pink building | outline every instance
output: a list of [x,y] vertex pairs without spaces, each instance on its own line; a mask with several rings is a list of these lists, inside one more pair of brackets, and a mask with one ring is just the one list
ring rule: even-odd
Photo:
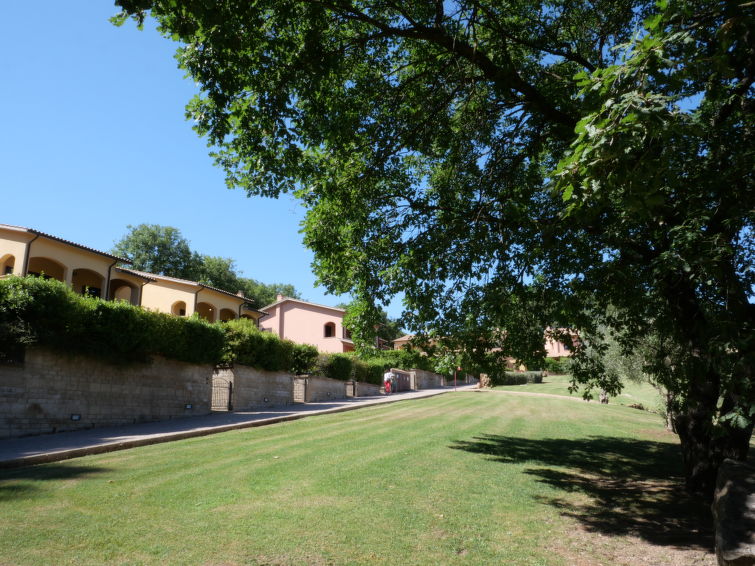
[[578,340],[578,336],[575,332],[570,332],[571,338],[571,343],[569,343],[568,339],[564,341],[558,341],[553,338],[548,331],[546,331],[545,348],[547,358],[554,358],[558,359],[572,356],[572,351]]
[[288,339],[298,343],[314,345],[320,352],[337,353],[353,351],[354,347],[349,331],[343,327],[344,309],[311,303],[278,295],[276,302],[261,309],[267,314],[260,319],[259,325],[262,330],[273,332],[281,338]]

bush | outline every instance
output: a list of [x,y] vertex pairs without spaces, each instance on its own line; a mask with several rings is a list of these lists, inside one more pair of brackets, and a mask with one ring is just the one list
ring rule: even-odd
[[569,358],[556,359],[554,358],[546,358],[545,360],[544,369],[552,374],[556,374],[560,375],[568,373],[570,368],[570,362]]
[[367,361],[378,360],[383,364],[386,369],[392,367],[405,370],[414,369],[420,369],[433,372],[432,359],[416,350],[404,349],[399,350],[379,350],[360,356],[362,360]]
[[294,344],[291,372],[297,375],[312,372],[316,366],[319,353],[316,347],[308,344]]
[[225,332],[225,344],[223,358],[223,362],[231,364],[238,363],[270,371],[289,371],[293,368],[295,346],[293,342],[279,339],[277,335],[259,330],[253,321],[245,319],[237,319],[222,324]]
[[320,354],[317,361],[315,369],[315,373],[321,376],[344,381],[352,380],[353,364],[351,357],[345,354]]
[[386,369],[391,367],[390,361],[375,359],[362,360],[352,356],[352,379],[359,381],[378,385],[382,385],[383,381],[383,375]]
[[490,374],[488,377],[492,386],[513,385],[521,385],[529,383],[542,383],[542,371],[511,372],[506,371],[501,373]]
[[150,355],[159,354],[177,360],[195,363],[216,363],[221,358],[223,333],[217,326],[198,319],[180,319],[167,315],[144,310],[126,303],[105,301],[76,294],[64,282],[31,277],[9,277],[0,281],[0,359],[6,360],[14,356],[27,345],[36,344],[65,352],[82,354],[101,358],[113,363],[146,362]]

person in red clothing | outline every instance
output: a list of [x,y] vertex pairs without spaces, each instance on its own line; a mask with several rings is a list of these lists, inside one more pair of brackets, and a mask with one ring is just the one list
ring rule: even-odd
[[384,375],[384,389],[386,394],[390,394],[392,389],[392,385],[393,375],[390,371],[387,371]]

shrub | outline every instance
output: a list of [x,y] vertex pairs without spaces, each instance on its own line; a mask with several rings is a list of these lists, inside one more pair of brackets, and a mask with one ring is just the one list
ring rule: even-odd
[[570,364],[570,360],[567,358],[558,359],[552,358],[546,358],[545,360],[544,369],[552,374],[565,374],[569,372]]
[[542,383],[542,371],[511,372],[506,371],[501,373],[496,373],[488,375],[491,385],[495,386],[508,385],[521,385],[529,383]]
[[316,347],[308,344],[295,344],[293,349],[292,364],[291,372],[295,374],[301,374],[313,372],[317,362],[319,353]]
[[344,381],[350,380],[352,377],[353,365],[352,358],[345,354],[320,354],[317,361],[315,369],[315,373],[322,376]]
[[225,332],[225,344],[223,358],[223,363],[238,363],[270,371],[290,371],[293,365],[294,351],[294,342],[279,339],[277,335],[259,330],[252,321],[245,319],[239,319],[226,322],[222,325]]
[[167,315],[144,310],[122,302],[109,302],[76,294],[65,284],[55,280],[47,280],[37,277],[8,277],[0,281],[0,360],[19,355],[18,351],[28,345],[35,344],[67,352],[93,356],[115,363],[144,362],[150,355],[161,354],[169,358],[195,363],[216,363],[221,357],[223,334],[218,326],[196,319],[180,319]]

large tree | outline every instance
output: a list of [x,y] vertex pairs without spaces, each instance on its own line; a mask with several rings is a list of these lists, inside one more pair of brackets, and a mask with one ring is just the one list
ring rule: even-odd
[[127,226],[128,232],[113,246],[111,253],[130,260],[133,268],[151,273],[194,280],[201,262],[201,258],[191,250],[190,243],[176,227],[147,224],[141,224],[136,226]]
[[378,322],[379,307],[400,291],[405,294],[405,322],[412,331],[452,338],[471,355],[492,351],[526,360],[543,353],[543,329],[576,328],[590,348],[578,347],[576,379],[610,390],[620,386],[603,373],[599,358],[586,355],[602,348],[601,327],[613,328],[626,349],[649,330],[673,347],[649,361],[678,399],[677,421],[689,488],[709,492],[722,457],[745,458],[752,430],[755,341],[753,304],[753,165],[754,3],[743,0],[646,2],[641,0],[291,0],[223,1],[117,0],[124,11],[118,20],[155,16],[163,33],[180,41],[178,62],[202,88],[186,109],[232,186],[267,197],[294,190],[308,208],[304,240],[314,251],[317,276],[332,292],[350,292],[362,303],[359,340]]
[[176,227],[141,224],[137,226],[128,226],[129,232],[116,243],[112,251],[115,255],[131,260],[133,268],[151,273],[186,279],[234,293],[242,291],[255,307],[259,308],[274,302],[278,293],[298,299],[300,294],[293,285],[280,283],[266,284],[254,279],[242,277],[234,259],[202,254],[192,250],[189,242]]

